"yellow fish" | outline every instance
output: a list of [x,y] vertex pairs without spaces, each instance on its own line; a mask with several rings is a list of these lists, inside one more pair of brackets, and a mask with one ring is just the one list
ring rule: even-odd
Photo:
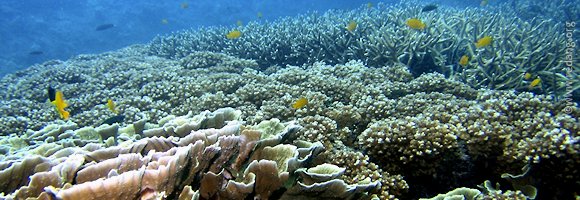
[[368,3],[367,4],[367,8],[372,8],[373,6],[374,5],[370,2]]
[[230,32],[226,34],[226,38],[229,39],[236,39],[240,37],[241,37],[242,34],[241,31],[237,30],[234,30],[230,31]]
[[466,55],[464,55],[460,58],[459,65],[464,66],[466,66],[467,65],[469,61],[469,57]]
[[70,116],[69,112],[64,110],[68,105],[65,100],[63,95],[62,91],[56,91],[54,101],[51,102],[55,107],[61,118],[65,120],[69,119],[69,115]]
[[112,99],[108,99],[107,104],[108,109],[113,112],[113,113],[118,114],[118,110],[116,110],[116,108],[115,104]]
[[528,72],[527,71],[524,75],[524,80],[528,80],[532,78],[532,74]]
[[257,12],[257,16],[258,18],[262,18],[263,16],[262,12]]
[[350,21],[345,28],[350,32],[354,31],[357,27],[357,23],[354,21]]
[[237,20],[236,25],[239,26],[243,26],[243,22],[241,20]]
[[482,48],[488,46],[493,42],[493,38],[490,36],[483,36],[485,37],[481,38],[475,42],[475,44],[476,48]]
[[167,24],[170,22],[168,20],[164,18],[164,19],[161,20],[161,23],[163,24]]
[[539,77],[535,79],[530,83],[530,84],[528,88],[531,89],[535,88],[537,86],[541,83],[541,79]]
[[298,109],[302,108],[308,104],[308,99],[307,99],[303,97],[299,99],[295,101],[296,102],[292,104],[292,108],[297,109]]
[[411,18],[406,21],[406,24],[409,28],[417,30],[423,30],[426,26],[422,21],[416,18]]

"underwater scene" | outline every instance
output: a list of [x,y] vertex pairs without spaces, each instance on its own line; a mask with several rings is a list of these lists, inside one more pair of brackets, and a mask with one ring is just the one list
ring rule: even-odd
[[0,199],[76,200],[81,199],[286,199],[290,200],[343,199],[426,199],[444,200],[533,199],[580,199],[580,68],[578,55],[580,7],[579,0],[397,0],[375,1],[324,0],[172,1],[57,0],[48,2],[5,0],[0,3],[0,114]]

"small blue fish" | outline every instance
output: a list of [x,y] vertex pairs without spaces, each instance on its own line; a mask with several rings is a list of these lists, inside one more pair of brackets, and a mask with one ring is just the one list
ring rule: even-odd
[[438,8],[438,5],[434,4],[429,4],[425,6],[424,6],[421,11],[422,12],[427,12],[435,10]]
[[113,24],[103,24],[98,26],[97,26],[95,30],[97,31],[101,31],[109,29],[115,27],[115,25]]
[[33,51],[29,52],[29,55],[41,55],[45,52],[41,51],[37,50],[38,51]]

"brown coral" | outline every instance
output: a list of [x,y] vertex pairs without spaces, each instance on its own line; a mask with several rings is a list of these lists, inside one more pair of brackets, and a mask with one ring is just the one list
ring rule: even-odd
[[[300,147],[280,143],[291,142],[300,129],[297,125],[289,124],[263,137],[261,131],[244,128],[236,120],[223,125],[224,117],[217,117],[224,113],[224,109],[210,114],[213,117],[206,117],[207,113],[194,116],[175,117],[163,124],[178,124],[182,122],[191,122],[202,117],[206,119],[193,125],[223,126],[219,129],[208,129],[194,130],[177,140],[171,138],[157,137],[141,139],[125,147],[113,147],[103,148],[90,152],[82,152],[53,161],[43,158],[25,159],[0,172],[0,180],[9,181],[15,184],[2,188],[7,193],[11,193],[8,198],[18,198],[37,197],[63,199],[83,199],[87,197],[102,199],[170,198],[198,195],[204,199],[221,198],[232,198],[243,199],[253,194],[255,198],[267,199],[276,192],[285,191],[284,186],[302,184],[289,177],[299,168],[307,166],[320,153],[321,143],[311,144]],[[363,195],[379,187],[378,182],[348,185],[343,181],[338,190],[345,197]],[[335,186],[318,186],[316,191],[337,191]],[[12,176],[15,170],[20,170],[21,176]],[[226,109],[225,113],[237,113],[234,111]],[[214,119],[220,123],[212,122],[208,119]],[[291,191],[307,190],[298,188]],[[31,174],[31,182],[26,181]],[[30,167],[30,163],[38,167]],[[159,132],[162,136],[167,133]]]

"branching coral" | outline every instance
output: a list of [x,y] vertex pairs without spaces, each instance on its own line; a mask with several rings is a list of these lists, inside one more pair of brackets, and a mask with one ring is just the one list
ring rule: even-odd
[[[202,50],[222,52],[243,58],[254,59],[263,67],[274,65],[300,65],[323,61],[329,63],[344,63],[350,60],[361,60],[370,66],[381,66],[404,62],[416,76],[422,73],[437,71],[464,82],[474,87],[485,87],[493,89],[514,89],[528,92],[529,81],[522,78],[525,73],[531,73],[543,80],[542,88],[532,90],[537,93],[550,94],[561,97],[577,88],[580,84],[574,76],[566,75],[563,61],[566,55],[565,34],[560,23],[544,19],[533,19],[529,21],[519,19],[513,11],[493,11],[469,8],[462,10],[441,7],[437,12],[421,13],[417,1],[405,1],[397,6],[387,7],[379,4],[377,9],[362,8],[352,11],[333,11],[322,14],[312,13],[292,18],[285,18],[270,24],[250,23],[240,29],[245,35],[235,40],[228,40],[222,35],[229,30],[225,27],[208,28],[188,31],[168,36],[156,38],[149,46],[150,54],[172,58],[181,58],[193,52]],[[410,18],[420,18],[428,25],[423,32],[407,28],[404,22]],[[494,41],[492,46],[477,50],[472,42],[484,36],[492,36]],[[351,19],[359,24],[355,31],[349,32],[343,27]],[[469,56],[471,60],[470,64],[464,67],[457,64],[463,55]],[[564,83],[569,83],[576,87],[566,88]],[[578,68],[573,68],[574,74],[578,74]],[[578,63],[578,58],[574,57],[574,63]]]

